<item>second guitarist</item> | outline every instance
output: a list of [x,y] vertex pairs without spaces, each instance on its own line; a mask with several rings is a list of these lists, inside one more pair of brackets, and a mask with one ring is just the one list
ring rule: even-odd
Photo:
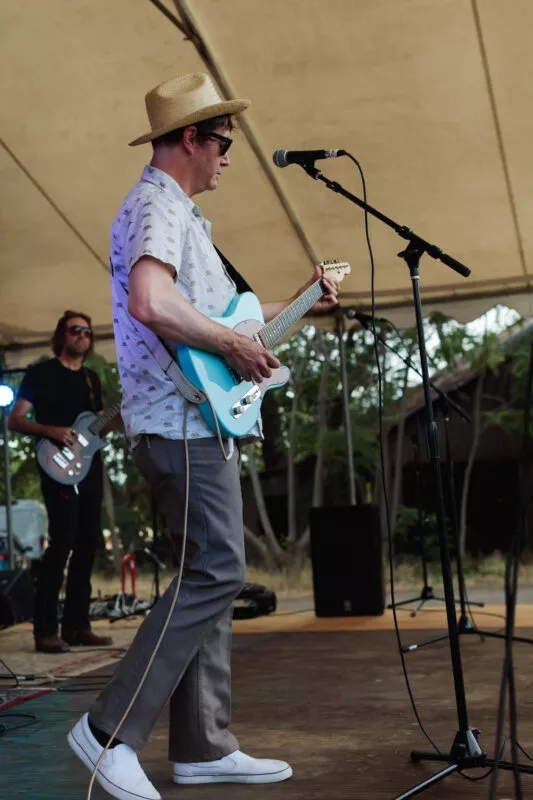
[[[57,653],[68,652],[71,645],[104,646],[113,644],[110,637],[97,635],[91,631],[89,617],[91,589],[90,576],[101,533],[102,463],[98,452],[85,479],[78,484],[78,491],[55,481],[39,468],[41,488],[49,520],[48,545],[37,570],[33,625],[36,651]],[[82,411],[102,412],[101,384],[97,374],[84,366],[84,361],[94,348],[90,316],[67,310],[58,322],[51,342],[55,357],[30,367],[23,380],[8,421],[10,430],[40,438],[46,437],[62,445],[73,444],[75,434],[70,426]],[[59,632],[57,606],[69,554],[70,558],[67,578],[61,638]],[[26,417],[34,409],[36,422]]]

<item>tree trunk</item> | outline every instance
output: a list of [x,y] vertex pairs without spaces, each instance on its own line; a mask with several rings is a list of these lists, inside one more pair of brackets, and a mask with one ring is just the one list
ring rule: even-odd
[[316,460],[314,474],[312,506],[317,507],[321,506],[323,502],[323,490],[325,470],[324,469],[324,462],[325,458],[324,447],[325,438],[327,430],[327,418],[329,394],[329,388],[328,384],[330,364],[325,349],[322,331],[318,333],[317,342],[324,356],[320,379],[317,403],[318,412],[317,419],[318,432],[317,439]]
[[[327,427],[328,398],[329,396],[328,383],[330,363],[324,348],[323,335],[320,331],[317,338],[320,342],[319,346],[325,356],[322,367],[317,404],[318,410],[318,427],[317,446],[313,485],[312,508],[319,507],[323,504],[323,489],[325,472],[324,465],[325,461],[324,444]],[[309,546],[310,534],[309,524],[307,525],[302,535],[296,542],[295,567],[301,568]]]
[[[400,419],[397,426],[397,435],[392,493],[391,510],[391,527],[393,535],[395,531],[397,514],[402,483],[403,463],[403,451],[406,414],[408,399],[407,386],[410,367],[406,365],[403,377],[403,390],[400,411]],[[407,361],[409,361],[413,352],[415,341],[411,339],[409,345]]]
[[[390,456],[389,449],[388,434],[383,423],[383,438],[379,442],[379,430],[378,433],[378,448],[373,495],[379,510],[380,526],[385,555],[388,551],[387,518],[385,498],[390,498]],[[381,371],[382,376],[381,385],[381,401],[384,406],[386,394],[387,374],[387,352],[382,344],[381,349],[383,356]],[[381,448],[383,451],[383,467],[382,469]]]
[[276,393],[271,391],[265,394],[261,407],[261,413],[263,425],[264,438],[262,442],[262,453],[265,470],[276,469],[285,470],[287,465],[287,456],[286,451],[283,445],[280,410],[276,397]]
[[291,408],[289,428],[287,460],[287,486],[288,508],[288,527],[287,538],[289,552],[297,541],[296,496],[296,476],[294,448],[297,416],[299,395],[299,384],[302,373],[307,363],[307,358],[310,345],[312,340],[307,338],[303,356],[299,364],[297,364],[293,370],[293,379],[291,384],[294,394],[292,401]]
[[[274,560],[280,565],[284,564],[285,554],[276,537],[271,524],[266,506],[253,451],[253,447],[248,447],[247,452],[250,475],[252,486],[261,524],[265,534],[265,545]],[[250,531],[250,535],[255,537],[258,546],[262,544],[259,538]]]
[[251,545],[262,560],[266,569],[270,572],[275,572],[278,566],[273,556],[265,543],[260,540],[245,524],[244,527],[244,534],[245,542]]
[[461,555],[464,555],[466,544],[467,510],[469,489],[472,472],[474,465],[482,431],[481,420],[481,402],[485,375],[483,374],[479,378],[475,388],[472,412],[472,440],[467,465],[465,471],[462,490],[460,516],[459,546]]

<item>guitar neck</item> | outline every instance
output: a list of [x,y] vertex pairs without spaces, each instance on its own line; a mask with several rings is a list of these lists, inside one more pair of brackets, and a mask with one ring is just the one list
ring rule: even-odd
[[99,434],[102,429],[119,413],[121,405],[121,401],[118,402],[105,411],[100,415],[97,418],[89,427],[89,428],[94,435]]
[[307,289],[298,297],[285,309],[271,321],[264,326],[260,332],[260,337],[265,347],[269,349],[282,339],[285,334],[293,327],[322,296],[324,293],[322,286],[322,279],[319,279]]

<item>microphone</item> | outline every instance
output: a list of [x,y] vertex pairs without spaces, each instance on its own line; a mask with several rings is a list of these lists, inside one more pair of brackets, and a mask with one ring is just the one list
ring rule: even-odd
[[308,165],[312,163],[316,160],[338,157],[346,154],[345,150],[295,150],[277,149],[273,155],[273,161],[276,166],[282,168],[286,167],[290,164]]
[[[352,308],[348,308],[344,313],[348,319],[356,320],[360,323],[363,328],[369,328],[372,322],[372,316],[363,312],[359,312]],[[375,317],[375,322],[386,323],[390,322],[385,318]]]

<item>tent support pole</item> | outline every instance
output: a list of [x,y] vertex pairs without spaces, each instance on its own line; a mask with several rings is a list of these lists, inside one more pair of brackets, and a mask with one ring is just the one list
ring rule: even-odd
[[348,465],[348,477],[350,505],[356,505],[355,477],[350,413],[345,344],[344,336],[345,332],[344,318],[342,314],[338,314],[336,323],[339,345],[341,376],[343,411],[346,446]]

